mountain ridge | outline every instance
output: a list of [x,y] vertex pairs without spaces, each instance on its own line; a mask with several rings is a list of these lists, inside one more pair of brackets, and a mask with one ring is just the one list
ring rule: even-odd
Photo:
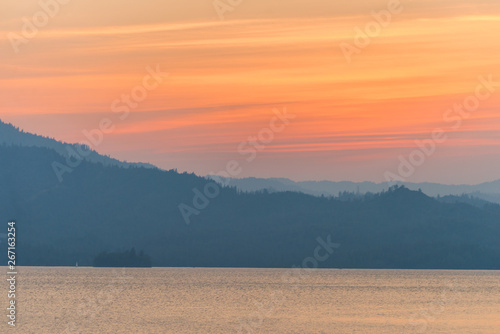
[[133,163],[119,160],[100,154],[96,151],[85,145],[73,143],[68,143],[56,140],[56,139],[27,132],[24,131],[10,123],[7,123],[0,120],[0,144],[9,145],[31,146],[48,148],[53,150],[66,158],[71,158],[78,154],[77,152],[86,151],[85,155],[78,155],[82,158],[87,161],[100,163],[104,165],[113,165],[125,168],[134,167],[157,168],[157,167],[148,163]]
[[[266,190],[271,191],[296,191],[315,196],[336,196],[341,192],[359,192],[363,194],[371,192],[376,193],[383,191],[394,185],[403,185],[412,190],[421,190],[429,196],[461,195],[466,194],[491,202],[500,203],[500,180],[485,182],[475,185],[449,185],[427,182],[417,183],[407,182],[379,183],[368,181],[359,182],[347,181],[331,181],[327,180],[315,181],[295,181],[285,178],[265,178],[247,177],[249,178],[229,179],[222,178],[223,183],[246,192]],[[113,165],[125,168],[132,167],[159,168],[149,163],[120,161],[109,156],[105,156],[81,144],[61,142],[53,138],[25,132],[12,124],[0,121],[0,144],[43,147],[54,150],[66,158],[70,158],[83,149],[89,153],[82,158],[88,161],[100,163],[104,165]],[[219,177],[208,175],[207,177],[221,181]]]
[[[191,174],[139,167],[125,168],[85,160],[59,183],[51,167],[54,161],[63,162],[66,158],[51,148],[3,144],[0,148],[0,221],[17,220],[17,245],[19,265],[57,266],[64,265],[91,265],[96,255],[105,252],[119,252],[136,247],[151,255],[154,266],[180,267],[279,267],[306,266],[318,245],[328,241],[340,245],[328,259],[316,264],[323,268],[472,269],[500,269],[500,206],[489,203],[467,203],[453,198],[440,201],[420,192],[397,186],[377,194],[356,195],[347,193],[340,197],[317,197],[297,192],[271,192],[264,190],[253,193],[242,192],[234,187],[221,187],[216,195],[203,199],[202,191],[214,181]],[[179,210],[181,203],[197,208],[190,224],[186,224]],[[5,246],[5,240],[0,237],[0,245]]]
[[295,181],[284,178],[258,178],[252,177],[235,179],[221,178],[210,174],[208,177],[222,184],[237,188],[241,191],[249,192],[266,190],[271,191],[296,191],[315,196],[336,196],[342,192],[378,193],[385,190],[394,185],[402,185],[412,190],[421,190],[428,195],[433,197],[451,195],[471,195],[478,198],[492,202],[500,203],[500,180],[486,182],[475,185],[448,185],[436,183],[424,182],[420,183],[404,182],[394,182],[390,183],[386,182],[377,183],[369,181],[358,182],[348,181]]

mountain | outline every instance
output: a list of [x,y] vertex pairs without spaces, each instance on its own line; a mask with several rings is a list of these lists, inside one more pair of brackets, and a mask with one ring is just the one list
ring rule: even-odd
[[[92,265],[93,259],[100,253],[122,253],[134,247],[151,256],[153,266],[192,267],[269,267],[316,266],[328,268],[416,268],[449,269],[500,269],[500,206],[492,203],[468,203],[460,198],[437,200],[421,192],[398,186],[377,194],[345,194],[339,197],[317,197],[297,192],[268,192],[244,193],[235,188],[220,188],[213,181],[192,174],[133,166],[128,168],[84,160],[60,182],[52,166],[55,161],[64,165],[66,157],[48,147],[8,145],[0,145],[0,219],[4,224],[13,219],[17,220],[16,245],[18,265]],[[4,234],[0,246],[6,247]],[[5,264],[6,259],[1,259],[0,264]]]
[[[100,163],[104,165],[120,166],[125,168],[138,166],[148,168],[156,168],[155,166],[145,163],[131,163],[119,161],[108,156],[101,155],[87,146],[79,144],[70,144],[58,141],[54,139],[34,134],[24,132],[10,123],[5,123],[0,120],[0,144],[6,145],[25,146],[30,146],[48,148],[53,150],[66,158],[70,158],[75,159],[80,157],[87,161]],[[82,154],[79,152],[85,152]]]
[[226,184],[231,187],[235,187],[242,191],[249,192],[267,190],[272,192],[293,191],[300,192],[316,196],[336,196],[342,192],[376,193],[388,190],[391,186],[398,185],[403,186],[416,191],[421,190],[426,194],[434,197],[439,196],[468,194],[481,199],[492,202],[500,203],[500,180],[474,185],[448,185],[433,183],[419,183],[401,182],[389,183],[359,182],[359,183],[347,181],[336,182],[330,181],[307,181],[297,182],[284,178],[245,178],[235,179],[219,178],[215,176],[208,176],[222,184]]

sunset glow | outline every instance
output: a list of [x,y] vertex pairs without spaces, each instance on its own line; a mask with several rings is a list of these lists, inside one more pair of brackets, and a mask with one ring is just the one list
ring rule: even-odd
[[[286,177],[297,180],[311,179],[384,181],[384,172],[397,170],[400,155],[407,156],[418,146],[414,141],[429,139],[437,127],[446,132],[447,138],[409,180],[448,183],[473,183],[497,179],[500,165],[500,5],[498,1],[446,0],[400,1],[401,13],[392,15],[390,22],[362,48],[348,57],[342,52],[342,42],[355,46],[356,31],[375,21],[372,13],[387,10],[388,1],[372,0],[351,4],[340,1],[279,1],[245,0],[221,21],[211,1],[148,1],[144,3],[117,1],[70,1],[32,38],[20,44],[13,42],[11,33],[21,34],[25,17],[30,18],[42,9],[37,0],[4,3],[7,10],[0,12],[0,118],[25,130],[69,142],[87,141],[83,131],[98,128],[102,118],[112,119],[114,128],[94,150],[123,160],[150,162],[162,168],[193,172],[202,175],[223,170],[229,160],[242,161],[243,173],[239,176]],[[275,108],[297,116],[248,164],[238,150],[239,145],[269,126]],[[148,67],[168,74],[121,120],[112,104],[124,94],[130,95],[148,74]],[[481,78],[493,78],[493,90],[457,127],[456,112],[446,112],[475,93]]]

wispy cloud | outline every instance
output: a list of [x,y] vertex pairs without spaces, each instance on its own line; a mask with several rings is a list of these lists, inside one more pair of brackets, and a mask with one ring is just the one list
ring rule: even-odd
[[[184,2],[151,0],[143,4],[114,1],[72,2],[18,54],[11,52],[6,33],[20,30],[23,16],[28,16],[37,10],[37,2],[9,3],[0,17],[0,45],[3,61],[0,65],[0,117],[31,130],[67,140],[78,140],[82,126],[90,127],[104,115],[109,115],[111,102],[139,83],[146,65],[158,63],[172,75],[135,110],[126,122],[121,123],[100,150],[109,154],[132,154],[126,159],[135,160],[143,156],[140,150],[151,152],[148,161],[205,173],[235,152],[235,145],[249,136],[265,122],[272,107],[282,105],[292,106],[298,117],[291,128],[269,147],[262,160],[277,174],[278,167],[289,164],[288,156],[312,162],[303,172],[328,176],[327,162],[342,161],[346,173],[357,170],[353,164],[368,160],[374,167],[366,172],[366,178],[378,178],[385,168],[384,159],[442,123],[443,112],[473,90],[479,75],[492,74],[500,78],[500,45],[495,42],[500,26],[500,3],[496,0],[429,0],[402,2],[405,9],[351,64],[347,64],[337,45],[343,41],[352,41],[355,27],[365,25],[372,12],[386,8],[386,1],[378,0],[346,3],[342,1],[248,1],[225,21],[219,20],[209,1],[205,4],[192,0]],[[495,95],[483,105],[448,143],[442,154],[452,156],[452,146],[469,155],[468,147],[475,146],[492,153],[499,137],[491,135],[500,129],[500,120],[497,115],[500,99]],[[257,165],[247,173],[258,173],[263,167]],[[452,161],[441,165],[436,170],[443,171]],[[65,127],[53,126],[53,122],[63,122]],[[193,163],[199,156],[203,164]],[[294,169],[287,176],[294,177]]]

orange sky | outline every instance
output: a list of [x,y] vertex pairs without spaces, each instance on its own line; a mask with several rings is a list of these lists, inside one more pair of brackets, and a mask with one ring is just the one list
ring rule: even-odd
[[[397,172],[400,155],[407,156],[416,148],[415,140],[430,138],[434,128],[444,128],[449,139],[409,177],[408,181],[429,181],[447,183],[474,183],[500,178],[500,87],[454,130],[442,117],[447,110],[474,93],[480,77],[491,75],[500,83],[500,2],[496,0],[425,0],[401,1],[401,13],[393,14],[390,24],[380,30],[348,63],[339,46],[343,43],[354,45],[355,27],[363,28],[374,20],[370,13],[388,9],[387,1],[369,0],[347,4],[343,1],[307,0],[282,1],[246,0],[220,19],[211,0],[83,1],[73,0],[61,6],[35,36],[19,46],[17,54],[9,41],[9,33],[21,34],[24,17],[31,17],[42,9],[37,1],[6,2],[0,15],[0,117],[26,130],[72,142],[85,141],[82,131],[97,128],[101,119],[112,118],[115,128],[95,150],[127,161],[147,161],[164,168],[192,171],[202,175],[224,169],[229,160],[238,160],[244,169],[240,176],[287,177],[298,180],[316,179],[383,181],[385,171]],[[269,125],[274,108],[285,108],[296,117],[249,163],[238,151],[238,145]],[[129,94],[157,64],[169,75],[122,121],[110,105],[123,94]]]

